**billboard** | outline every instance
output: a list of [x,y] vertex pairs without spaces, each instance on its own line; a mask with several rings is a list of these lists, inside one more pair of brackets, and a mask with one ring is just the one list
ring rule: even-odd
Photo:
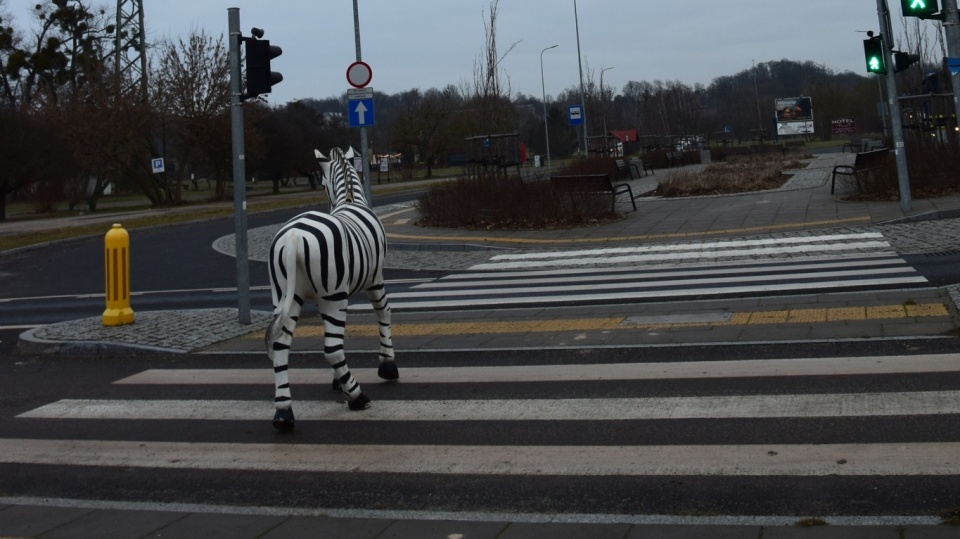
[[777,131],[779,136],[814,134],[814,128],[812,102],[810,97],[793,97],[789,98],[775,98],[775,104]]

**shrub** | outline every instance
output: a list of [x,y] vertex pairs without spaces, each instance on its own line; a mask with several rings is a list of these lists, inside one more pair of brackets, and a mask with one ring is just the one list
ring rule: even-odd
[[[528,229],[561,228],[599,223],[617,219],[617,214],[610,212],[610,195],[596,196],[572,195],[558,192],[545,176],[536,176],[523,180],[513,176],[482,174],[433,185],[417,202],[421,225],[427,226],[484,229]],[[570,174],[566,170],[561,174]]]
[[772,157],[768,154],[734,156],[723,162],[712,163],[698,171],[677,171],[660,183],[659,194],[666,197],[675,197],[738,193],[779,188],[788,178],[781,173],[782,169],[803,166],[794,159],[786,160],[779,157]]

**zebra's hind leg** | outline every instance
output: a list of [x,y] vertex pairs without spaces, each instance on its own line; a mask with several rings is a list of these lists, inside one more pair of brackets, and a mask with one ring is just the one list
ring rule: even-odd
[[334,388],[339,390],[347,396],[349,409],[357,411],[369,408],[371,402],[369,398],[362,393],[359,383],[355,380],[346,363],[344,347],[344,338],[346,323],[347,295],[343,294],[332,298],[324,298],[325,301],[321,303],[321,315],[324,325],[324,356],[333,369],[334,377]]
[[399,379],[399,373],[394,360],[395,356],[392,340],[391,323],[391,311],[385,288],[382,282],[367,289],[367,296],[375,311],[378,320],[380,349],[379,358],[378,376],[382,379],[391,381]]
[[265,343],[268,355],[273,364],[275,376],[275,406],[276,410],[272,425],[280,431],[284,432],[292,430],[295,422],[292,407],[292,397],[290,388],[288,363],[293,334],[303,301],[297,297],[286,320],[277,314],[267,329],[265,337]]

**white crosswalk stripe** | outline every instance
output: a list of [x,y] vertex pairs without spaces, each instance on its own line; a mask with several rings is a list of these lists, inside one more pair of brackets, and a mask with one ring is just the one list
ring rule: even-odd
[[[850,290],[903,288],[926,285],[928,281],[899,256],[881,233],[864,232],[705,241],[549,251],[526,251],[499,253],[465,271],[390,292],[391,305],[395,309],[436,309],[661,300],[753,294],[780,294]],[[358,303],[351,310],[369,310],[369,306]]]
[[[900,257],[886,253],[873,253],[855,257],[808,259],[759,263],[729,262],[690,266],[626,266],[579,268],[529,269],[547,265],[548,260],[532,259],[524,262],[524,269],[455,273],[429,282],[417,284],[404,291],[392,291],[390,297],[392,309],[415,309],[601,302],[614,302],[729,295],[838,291],[836,290],[899,288],[926,285],[928,281]],[[369,310],[369,306],[358,303],[350,309]]]
[[[631,383],[634,393],[643,393],[647,386],[638,382],[718,380],[760,380],[819,377],[842,374],[849,378],[960,372],[960,355],[938,355],[551,365],[517,365],[498,367],[414,367],[402,369],[402,384],[425,387],[452,384],[469,388],[470,398],[385,398],[365,412],[352,412],[335,399],[295,401],[299,430],[330,431],[324,423],[392,425],[402,431],[408,423],[421,432],[419,443],[279,443],[273,434],[251,443],[249,433],[240,440],[191,442],[180,440],[96,439],[97,427],[125,422],[142,428],[145,422],[157,421],[266,423],[272,415],[272,402],[262,398],[184,399],[176,394],[191,387],[219,386],[229,393],[255,384],[269,388],[270,369],[150,369],[114,381],[114,388],[162,388],[169,398],[69,398],[45,404],[19,414],[13,421],[68,421],[89,424],[84,439],[0,438],[0,463],[176,469],[348,472],[407,474],[461,474],[539,476],[800,476],[942,476],[956,473],[960,443],[948,437],[942,441],[894,439],[859,442],[825,440],[822,430],[808,440],[779,443],[622,443],[596,438],[595,432],[643,430],[652,422],[714,421],[718,427],[729,421],[882,421],[899,417],[912,422],[948,420],[960,414],[960,390],[945,388],[922,390],[867,390],[844,392],[781,392],[768,384],[765,391],[701,396],[693,385],[666,396],[571,396],[561,387],[548,396],[505,398],[489,392],[508,386],[519,396],[529,383]],[[498,430],[509,424],[555,424],[559,431],[576,424],[589,425],[594,434],[567,433],[575,443],[539,439],[517,444],[469,444],[433,439],[434,425],[448,424],[461,428]],[[329,373],[323,369],[302,369],[300,384],[329,384]],[[374,374],[361,369],[364,378]]]

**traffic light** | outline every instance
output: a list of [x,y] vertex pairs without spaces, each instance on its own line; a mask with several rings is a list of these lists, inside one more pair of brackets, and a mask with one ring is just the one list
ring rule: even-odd
[[253,37],[241,37],[245,44],[246,66],[246,91],[243,95],[243,99],[253,98],[265,93],[270,93],[272,86],[282,81],[282,73],[271,71],[271,60],[281,55],[283,50],[279,47],[271,45],[269,40],[260,39],[263,35],[263,30],[254,27],[251,31]]
[[903,17],[917,17],[923,19],[933,19],[940,18],[938,14],[939,8],[937,0],[901,0],[902,11]]
[[893,51],[894,67],[894,72],[900,72],[906,70],[911,65],[919,61],[921,56],[899,51]]
[[882,36],[873,36],[863,41],[864,45],[865,59],[868,72],[878,74],[886,74],[886,68],[884,54]]

